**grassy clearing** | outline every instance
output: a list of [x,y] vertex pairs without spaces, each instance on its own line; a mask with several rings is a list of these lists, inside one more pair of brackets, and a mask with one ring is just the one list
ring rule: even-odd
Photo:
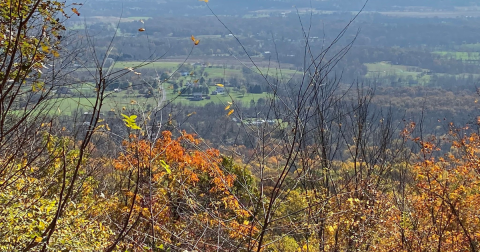
[[[148,99],[143,97],[135,96],[126,97],[120,93],[117,97],[112,96],[107,98],[102,108],[102,112],[113,110],[116,111],[120,111],[124,108],[134,109],[137,108],[142,110],[146,110],[148,106],[154,106],[158,103],[153,99]],[[54,109],[52,111],[56,112],[59,111],[63,114],[67,115],[71,115],[75,111],[79,110],[84,112],[91,111],[95,101],[95,98],[86,98],[72,97],[70,98],[61,98],[51,99],[50,102],[55,103]]]
[[[145,65],[137,69],[141,72],[141,69],[166,69],[172,72],[175,71],[182,62],[154,62],[150,63],[146,62],[130,61],[119,61],[115,63],[115,68],[120,68],[137,67],[141,65]],[[205,68],[205,72],[209,74],[208,78],[242,78],[243,75],[241,69],[235,68],[214,66]],[[298,71],[289,69],[279,69],[273,68],[261,67],[260,70],[264,75],[275,76],[279,77],[288,78],[296,74],[300,74]],[[259,71],[253,68],[252,69],[254,72],[259,73]]]
[[443,57],[446,58],[464,61],[479,60],[480,60],[480,52],[462,52],[442,51],[438,51],[436,52],[432,52],[435,54]]
[[119,61],[115,62],[114,68],[119,68],[136,67],[141,66],[141,68],[150,69],[156,69],[154,68],[161,69],[170,69],[172,70],[177,68],[180,63],[181,62],[149,62],[129,61]]
[[415,67],[411,67],[403,65],[393,65],[388,62],[378,62],[376,63],[366,63],[365,66],[366,64],[368,70],[368,74],[380,74],[389,75],[391,74],[409,76],[407,75],[414,76],[422,72],[426,72],[426,70],[419,68]]
[[[401,65],[392,65],[387,62],[376,62],[378,63],[364,64],[368,67],[368,72],[365,77],[374,79],[375,78],[393,78],[397,84],[406,85],[424,85],[429,83],[432,77],[427,69],[423,69],[416,67]],[[434,75],[438,76],[447,77],[454,77],[458,79],[463,79],[467,78],[471,75],[475,79],[480,78],[480,74],[470,74],[466,73],[460,74],[454,74],[456,75],[441,73],[435,73]],[[409,82],[413,80],[415,84]]]
[[[115,63],[115,68],[120,68],[137,67],[140,65],[145,65],[137,69],[141,72],[141,69],[165,69],[171,72],[175,71],[182,62],[154,62],[150,63],[136,62],[124,62],[120,61]],[[242,75],[240,70],[227,68],[211,67],[213,68],[205,68],[205,72],[208,73],[208,78],[224,78],[224,77],[228,78],[235,77],[239,78]]]
[[[167,95],[168,100],[172,100],[173,98],[173,103],[201,107],[207,104],[212,102],[216,104],[222,104],[226,105],[228,102],[232,102],[235,104],[242,104],[242,106],[249,107],[253,99],[256,103],[260,98],[268,99],[269,95],[268,93],[256,94],[246,93],[243,97],[240,92],[235,91],[231,91],[230,95],[226,94],[210,95],[210,99],[206,99],[199,101],[191,101],[189,96],[178,96],[177,94],[170,91]],[[209,87],[210,93],[215,91],[216,87]]]
[[[269,94],[265,93],[259,94],[253,94],[247,93],[242,96],[240,92],[234,90],[230,92],[230,95],[224,94],[214,95],[210,95],[214,91],[216,90],[216,86],[211,86],[209,94],[210,98],[199,101],[192,101],[190,96],[179,96],[170,89],[167,90],[167,101],[173,102],[175,104],[180,104],[198,107],[202,107],[209,103],[222,104],[226,104],[233,101],[234,103],[249,107],[253,99],[256,103],[261,98],[268,98]],[[136,91],[130,93],[126,90],[119,92],[113,92],[109,93],[101,110],[104,112],[112,110],[117,111],[122,111],[123,108],[132,109],[137,109],[141,111],[145,111],[158,105],[160,97],[154,97],[146,98],[141,94]],[[59,113],[66,115],[70,115],[76,111],[81,111],[86,112],[91,110],[95,103],[95,97],[86,97],[90,94],[93,94],[93,88],[89,87],[88,84],[80,85],[86,88],[77,93],[73,91],[70,93],[76,97],[69,97],[62,96],[48,100],[52,105],[52,113]],[[83,97],[77,97],[79,94]]]
[[[226,78],[226,79],[235,77],[236,78],[243,78],[242,70],[238,69],[225,68],[217,67],[207,68],[206,67],[205,71],[208,75],[209,78]],[[296,74],[299,75],[300,73],[295,70],[285,69],[263,68],[259,68],[263,75],[274,76],[280,79],[287,79]],[[252,69],[255,73],[260,74],[259,70]]]
[[225,68],[227,69],[219,68],[206,68],[205,71],[208,75],[209,78],[234,78],[232,77],[238,78],[242,78],[242,74],[240,70],[235,69],[231,69]]
[[[88,84],[80,85],[85,87],[85,89],[75,91],[73,87],[71,93],[74,97],[62,96],[48,100],[53,106],[52,112],[56,113],[61,112],[62,114],[69,115],[78,110],[86,112],[91,111],[95,103],[95,97],[92,96],[94,91]],[[154,98],[147,98],[135,91],[130,93],[126,91],[120,92],[109,92],[102,107],[103,112],[112,110],[121,111],[123,107],[131,109],[136,108],[146,110],[150,106],[156,106],[159,102]]]
[[281,77],[290,77],[295,75],[298,76],[302,76],[303,74],[304,73],[296,70],[288,69],[279,69],[269,68],[271,69],[265,68],[259,68],[262,72],[264,75],[275,76],[280,78]]
[[372,78],[392,76],[396,76],[400,78],[413,80],[418,81],[419,84],[424,84],[430,82],[430,75],[427,75],[428,71],[429,70],[411,66],[399,65],[393,65],[388,62],[379,62],[375,63],[367,63],[365,64],[369,72],[366,75],[367,78]]

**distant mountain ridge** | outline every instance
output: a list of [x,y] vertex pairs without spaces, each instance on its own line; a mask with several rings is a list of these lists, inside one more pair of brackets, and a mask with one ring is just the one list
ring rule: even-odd
[[[110,15],[114,16],[120,13],[129,16],[181,16],[210,15],[211,13],[206,7],[204,2],[196,0],[97,0],[86,2],[81,11],[88,16],[105,16]],[[253,11],[269,9],[278,9],[293,10],[293,6],[300,8],[313,8],[318,10],[333,11],[358,11],[364,4],[365,0],[210,0],[209,5],[216,14],[223,15],[243,15]],[[415,10],[416,6],[436,10],[453,10],[457,7],[473,6],[480,5],[480,1],[462,0],[369,0],[365,9],[367,11],[392,11]],[[75,1],[68,0],[71,3]]]
[[[210,6],[240,6],[247,7],[250,9],[269,8],[290,7],[293,5],[300,7],[327,8],[333,10],[344,10],[361,7],[366,2],[363,0],[241,0],[243,1],[235,0],[210,0]],[[369,9],[385,9],[415,6],[420,6],[434,8],[451,8],[459,6],[473,6],[480,5],[480,1],[464,0],[369,0],[367,5]],[[196,3],[195,1],[189,0],[163,0],[167,3],[179,3],[191,5]]]

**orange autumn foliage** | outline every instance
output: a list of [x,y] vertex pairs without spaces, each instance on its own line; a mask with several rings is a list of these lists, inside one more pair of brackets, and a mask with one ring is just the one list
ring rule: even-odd
[[218,249],[215,245],[219,230],[232,240],[232,246],[236,243],[243,246],[245,230],[252,231],[252,225],[245,224],[250,214],[231,191],[236,180],[236,176],[228,172],[222,166],[222,157],[217,149],[199,150],[199,140],[192,135],[182,132],[178,138],[174,139],[171,132],[164,131],[161,138],[154,143],[131,134],[129,141],[124,141],[125,152],[112,162],[115,168],[127,177],[124,184],[125,198],[123,202],[123,214],[127,214],[132,203],[135,216],[131,218],[135,231],[130,235],[135,242],[140,244],[149,243],[145,239],[145,234],[167,244],[174,244],[176,248],[193,249],[200,242],[202,246],[202,251],[214,251]]
[[450,152],[440,157],[436,155],[439,149],[432,141],[426,142],[421,142],[417,139],[421,148],[421,161],[414,165],[412,171],[413,183],[407,192],[403,206],[397,210],[397,215],[391,218],[390,232],[397,241],[389,248],[398,251],[477,251],[480,240],[480,221],[479,217],[480,193],[480,135],[474,134],[461,136],[453,130],[450,135],[454,140]]

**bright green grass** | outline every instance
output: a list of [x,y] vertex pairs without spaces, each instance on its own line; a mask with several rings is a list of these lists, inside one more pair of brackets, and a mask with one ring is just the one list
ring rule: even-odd
[[[120,111],[124,108],[146,110],[150,106],[156,106],[159,102],[153,98],[146,98],[141,95],[137,93],[129,94],[125,91],[117,93],[113,93],[106,98],[102,107],[102,112],[113,110]],[[67,115],[71,115],[74,111],[81,110],[85,112],[91,111],[95,103],[95,97],[62,97],[49,100],[50,103],[54,104],[52,112],[59,113]]]
[[[173,94],[171,89],[167,89],[167,102],[170,101],[176,104],[180,104],[198,107],[203,107],[208,103],[223,104],[227,105],[229,101],[249,107],[252,99],[256,102],[261,98],[268,98],[269,94],[265,93],[259,94],[251,94],[247,93],[243,96],[238,92],[232,91],[230,96],[226,94],[218,95],[210,95],[211,99],[205,99],[201,101],[190,101],[188,96],[178,96],[177,94]],[[112,110],[117,111],[122,111],[123,108],[145,111],[158,105],[159,98],[146,98],[142,95],[136,92],[128,94],[126,90],[118,93],[112,93],[107,96],[102,107],[102,111],[104,112]],[[74,112],[79,110],[84,112],[91,111],[95,103],[95,97],[62,97],[49,100],[52,105],[51,113],[59,113],[65,115],[70,115]],[[210,88],[210,93],[217,88],[214,86]],[[92,93],[92,90],[83,92],[83,94]]]

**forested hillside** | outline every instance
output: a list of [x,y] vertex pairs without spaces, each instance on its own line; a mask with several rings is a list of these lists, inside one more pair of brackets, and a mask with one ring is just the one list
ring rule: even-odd
[[[480,132],[479,101],[480,47],[475,6],[468,1],[387,1],[366,3],[370,11],[357,1],[126,1],[120,9],[116,1],[75,3],[50,0],[7,0],[0,3],[0,251],[298,251],[480,251]],[[411,11],[409,5],[424,5],[423,11]],[[444,16],[430,17],[433,12]]]

